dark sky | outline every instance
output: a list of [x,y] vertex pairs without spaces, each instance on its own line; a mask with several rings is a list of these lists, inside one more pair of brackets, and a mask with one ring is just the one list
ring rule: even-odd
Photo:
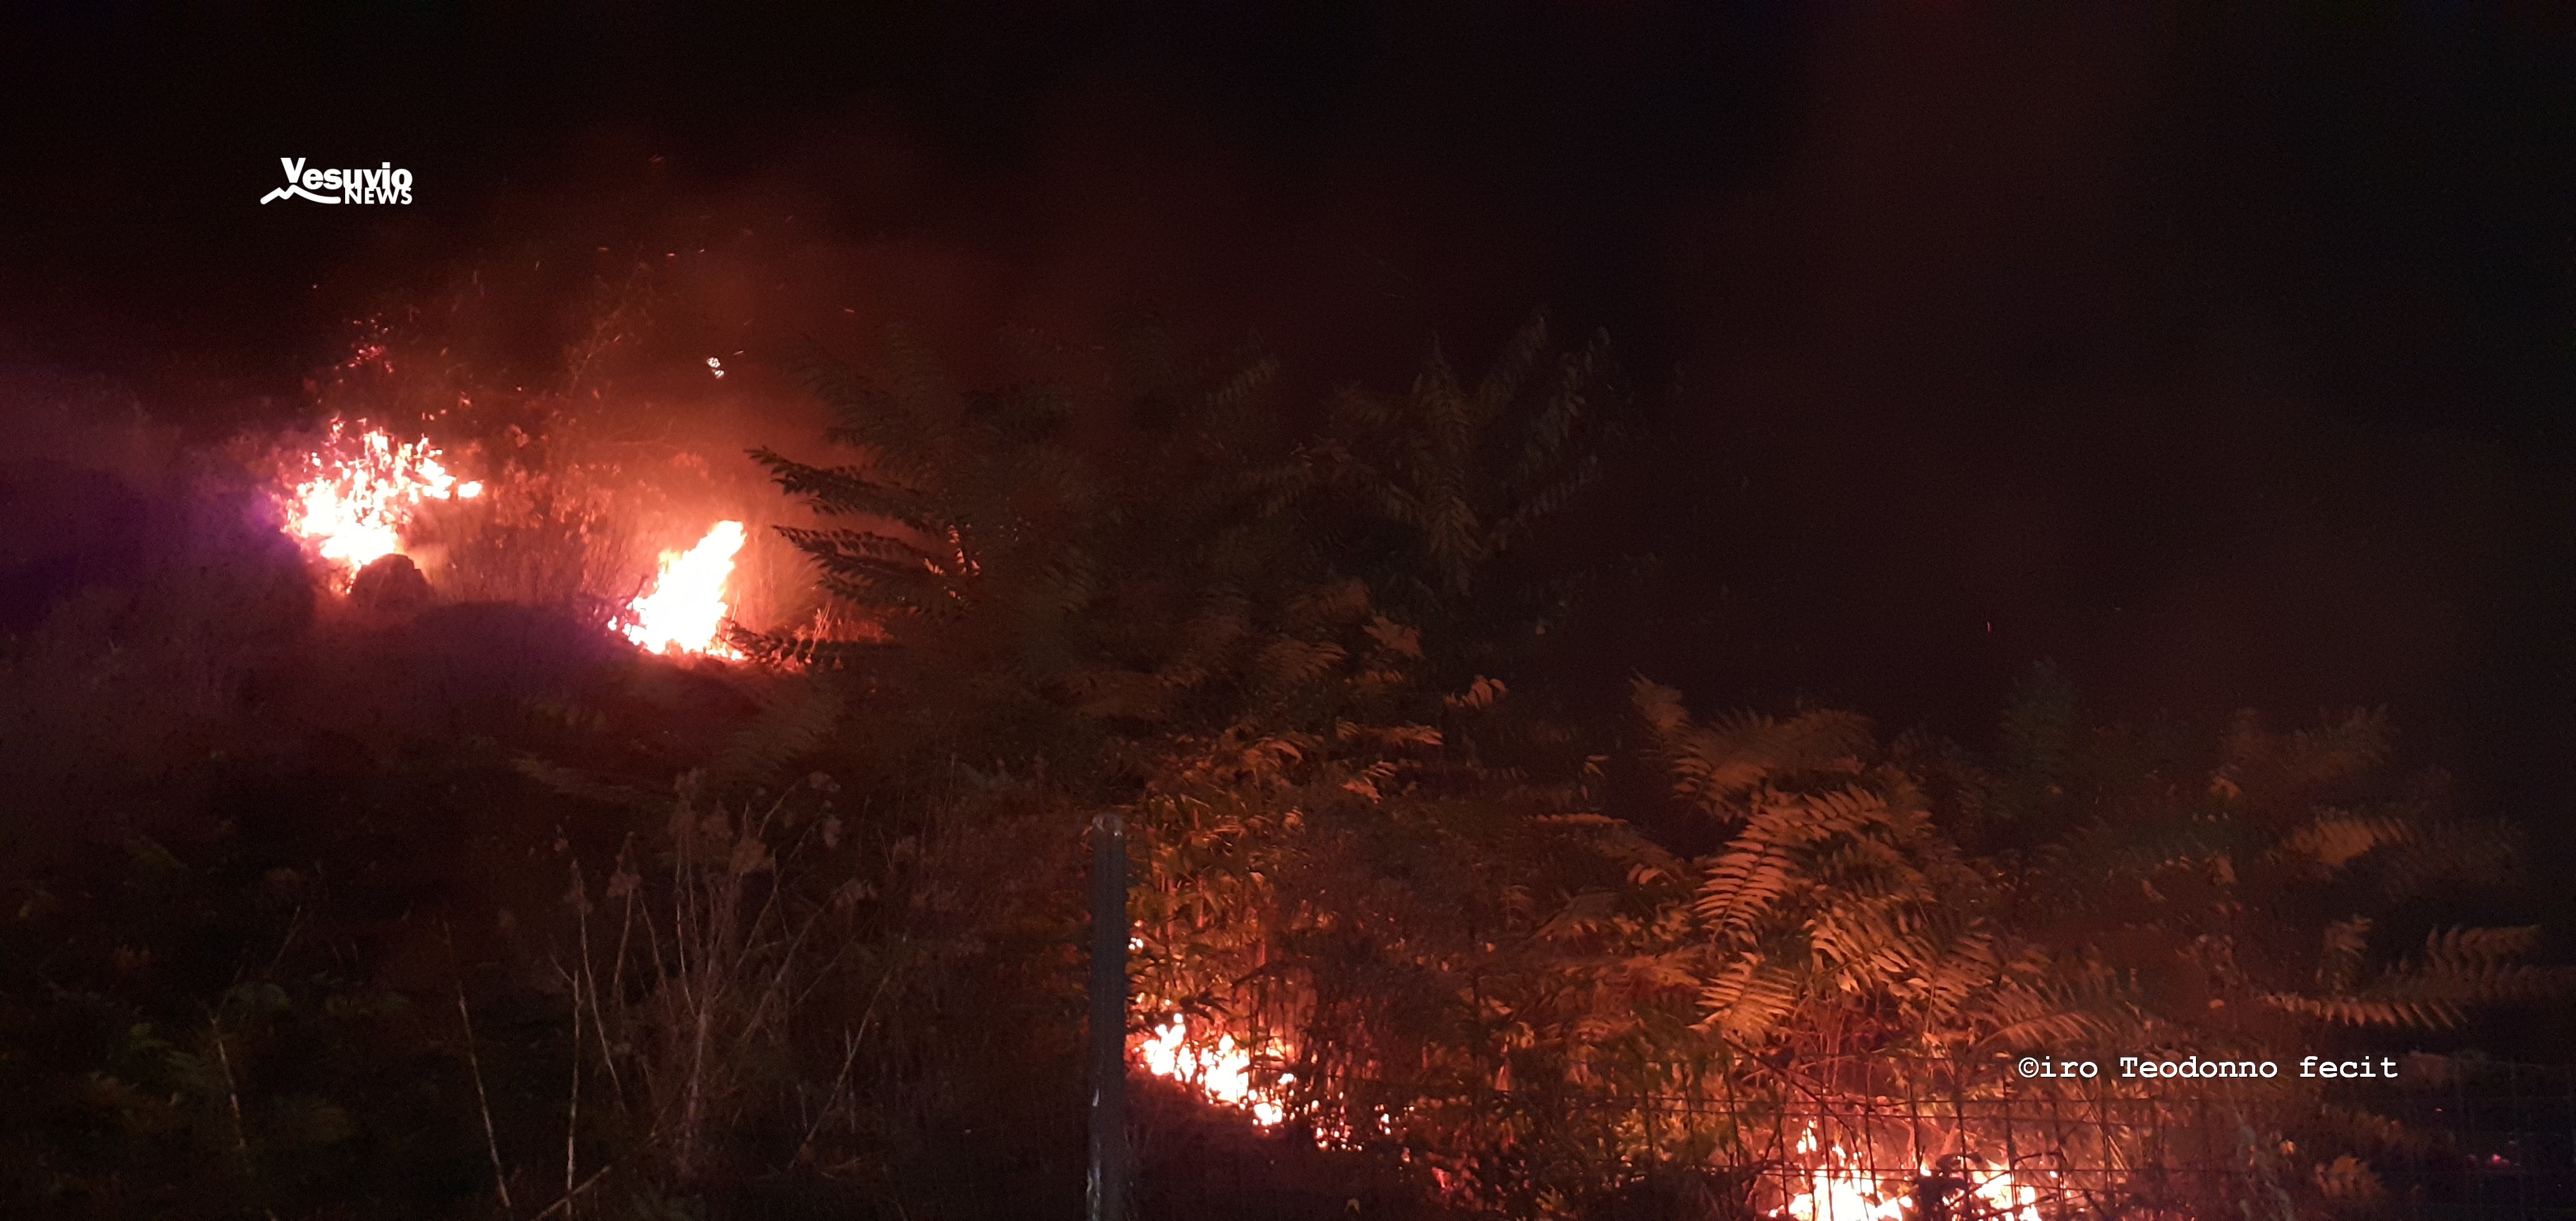
[[[1660,553],[1668,576],[1609,653],[1719,702],[1821,698],[1978,735],[2012,677],[2047,656],[2117,714],[2390,704],[2414,759],[2454,767],[2477,800],[2563,835],[2576,784],[2576,428],[2576,30],[2532,5],[2472,17],[2353,5],[2301,20],[1939,4],[1817,9],[1606,3],[1407,6],[864,5],[828,18],[638,4],[431,6],[215,20],[122,6],[19,6],[0,19],[0,352],[13,361],[113,375],[165,411],[295,389],[347,341],[347,321],[526,252],[711,252],[686,281],[708,345],[912,320],[971,370],[997,334],[1030,327],[1078,344],[1118,318],[1151,311],[1211,346],[1255,333],[1310,379],[1398,379],[1434,336],[1471,364],[1533,307],[1614,334],[1646,399],[1610,514],[1622,549]],[[413,169],[419,201],[406,210],[261,206],[281,155]]]

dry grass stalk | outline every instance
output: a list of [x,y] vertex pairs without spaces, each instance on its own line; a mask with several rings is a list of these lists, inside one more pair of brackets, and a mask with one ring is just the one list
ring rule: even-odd
[[[493,1173],[496,1197],[505,1216],[516,1215],[507,1184],[507,1176],[498,1146],[497,1132],[492,1116],[467,1002],[459,976],[456,981],[454,995],[464,1036],[469,1068],[476,1089],[479,1111],[487,1142],[487,1152]],[[454,949],[452,930],[443,930],[453,971]]]
[[219,1065],[223,1073],[236,1142],[236,1150],[246,1172],[253,1168],[237,1084],[221,1027],[219,1016],[210,1014],[210,1027]]
[[[806,948],[831,902],[799,911],[769,840],[784,822],[785,797],[757,815],[702,811],[684,791],[668,823],[671,857],[667,887],[648,888],[633,863],[633,843],[622,849],[603,894],[623,903],[620,931],[606,965],[594,953],[586,920],[593,906],[583,874],[575,867],[569,903],[574,909],[580,959],[566,977],[578,1024],[588,1009],[590,1052],[609,1076],[620,1110],[635,1109],[648,1154],[676,1184],[702,1183],[719,1169],[714,1134],[727,1130],[755,1086],[759,1045],[786,1040],[786,1025],[823,973],[808,968]],[[567,1201],[577,1196],[578,1160],[567,1132]],[[846,1061],[826,1111],[838,1109],[852,1067]],[[867,1019],[844,1045],[844,1060],[854,1062]],[[568,1101],[568,1113],[580,1106],[577,1083]],[[631,986],[626,968],[632,958],[640,980]],[[631,1099],[623,1083],[631,1075],[638,1085]],[[804,838],[783,850],[791,860]]]

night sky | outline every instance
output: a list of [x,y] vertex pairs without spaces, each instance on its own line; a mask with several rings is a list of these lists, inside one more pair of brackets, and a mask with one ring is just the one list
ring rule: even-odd
[[[1086,345],[1126,318],[1154,316],[1210,349],[1255,337],[1313,383],[1401,380],[1434,340],[1471,368],[1537,306],[1570,330],[1609,329],[1639,395],[1588,549],[1662,559],[1597,647],[1609,682],[1641,669],[1711,705],[1815,699],[1980,738],[2015,676],[2054,658],[2106,713],[2134,717],[2387,704],[2410,760],[2454,769],[2473,805],[2523,818],[2564,850],[2576,787],[2576,292],[2576,23],[2525,5],[2474,18],[2356,5],[2298,21],[1954,4],[1808,9],[1590,4],[1305,5],[1216,18],[1212,5],[863,6],[830,18],[639,5],[430,7],[217,21],[120,6],[11,6],[0,44],[0,362],[113,379],[172,420],[287,399],[347,345],[349,320],[447,291],[466,270],[564,251],[677,259],[699,350],[762,350],[804,335],[850,350],[884,321],[910,321],[971,377],[1008,334]],[[260,206],[284,156],[413,170],[410,208]],[[572,259],[530,279],[529,352],[554,351],[597,267]]]

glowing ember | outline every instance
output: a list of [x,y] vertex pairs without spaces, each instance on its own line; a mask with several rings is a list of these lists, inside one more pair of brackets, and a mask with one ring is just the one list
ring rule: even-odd
[[738,655],[719,638],[730,609],[724,591],[747,536],[743,524],[736,521],[719,521],[696,546],[685,552],[664,552],[654,585],[630,603],[619,629],[628,639],[647,650],[667,653],[684,652],[730,657]]
[[1286,1112],[1278,1089],[1258,1087],[1252,1079],[1253,1054],[1230,1035],[1221,1035],[1214,1044],[1191,1045],[1185,1021],[1177,1016],[1137,1048],[1149,1073],[1192,1086],[1212,1101],[1246,1111],[1260,1126],[1271,1127],[1283,1122]]
[[353,570],[383,556],[402,551],[404,532],[420,504],[431,499],[472,499],[483,491],[480,482],[456,480],[442,465],[440,451],[425,440],[398,444],[382,428],[368,428],[359,420],[357,432],[335,418],[324,446],[302,457],[301,468],[288,473],[295,482],[278,498],[290,533],[312,545],[318,555],[345,570]]

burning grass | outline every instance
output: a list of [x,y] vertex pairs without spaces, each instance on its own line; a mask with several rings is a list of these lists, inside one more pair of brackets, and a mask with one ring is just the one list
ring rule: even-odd
[[648,525],[660,529],[678,513],[644,505],[667,499],[666,489],[613,463],[564,461],[545,466],[505,461],[484,478],[466,479],[451,471],[451,456],[428,437],[405,439],[386,426],[334,417],[313,440],[282,440],[272,450],[270,493],[285,533],[315,559],[333,590],[347,591],[356,572],[386,555],[413,558],[449,600],[499,601],[553,607],[610,628],[648,653],[740,659],[726,637],[735,624],[738,572],[751,538],[743,520],[717,520],[685,548],[662,551],[657,564],[640,563],[636,552]]
[[320,442],[301,452],[290,452],[281,462],[281,486],[274,492],[288,533],[306,545],[343,580],[373,560],[403,551],[415,517],[432,501],[471,500],[481,495],[485,486],[478,480],[459,480],[446,469],[443,452],[426,439],[398,440],[383,427],[333,418]]
[[627,639],[650,652],[689,653],[731,658],[742,656],[723,639],[731,615],[726,592],[745,541],[744,527],[739,521],[720,521],[694,546],[684,551],[664,552],[651,586],[630,602],[620,618],[619,630]]
[[[1152,1032],[1131,1037],[1131,1051],[1139,1065],[1151,1074],[1191,1088],[1208,1101],[1245,1112],[1264,1128],[1275,1128],[1287,1118],[1289,1099],[1277,1084],[1257,1081],[1255,1048],[1238,1044],[1232,1034],[1218,1033],[1193,1038],[1186,1018],[1174,1017]],[[1273,1050],[1259,1058],[1275,1065],[1282,1057]]]

